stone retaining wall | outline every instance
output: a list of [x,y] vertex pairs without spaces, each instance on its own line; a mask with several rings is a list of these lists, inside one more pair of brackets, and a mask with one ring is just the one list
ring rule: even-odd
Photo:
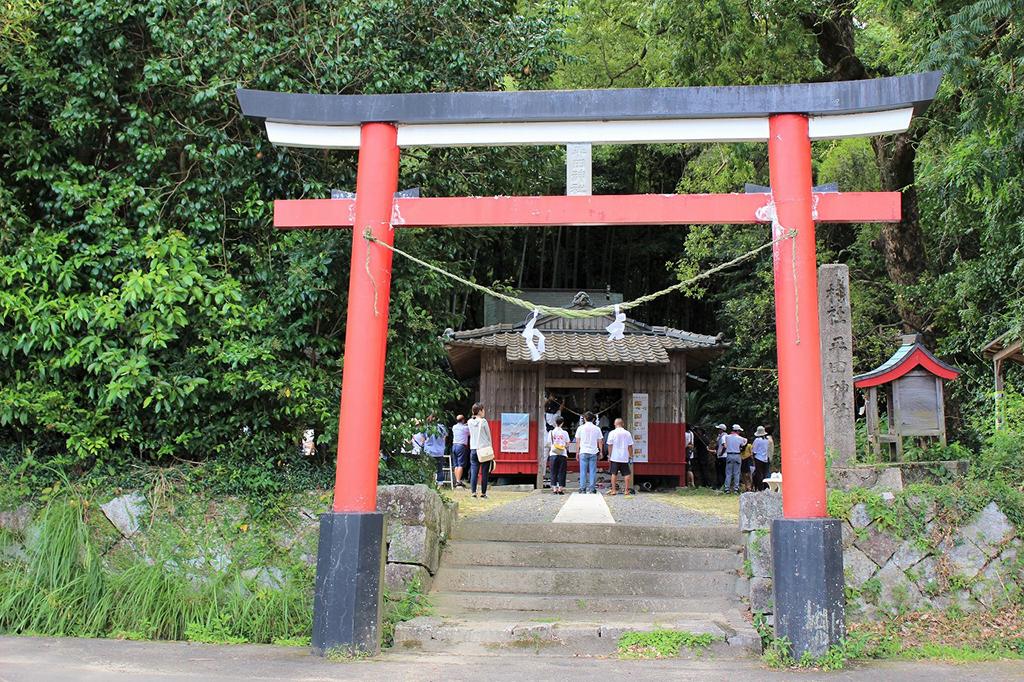
[[[138,490],[102,501],[95,513],[95,527],[106,533],[103,540],[110,556],[120,552],[147,557],[147,546],[171,526],[182,541],[166,564],[168,569],[179,569],[198,580],[230,570],[239,570],[243,578],[254,578],[274,590],[284,585],[285,573],[297,566],[314,566],[316,562],[320,514],[329,510],[330,494],[320,490],[296,496],[294,505],[268,532],[278,553],[252,550],[254,546],[246,541],[252,520],[244,502],[233,498],[222,498],[185,513],[169,505],[153,511],[147,498]],[[378,487],[378,510],[386,514],[387,552],[385,581],[388,591],[395,595],[402,593],[414,578],[418,578],[424,591],[429,589],[432,577],[437,571],[441,550],[451,533],[457,516],[457,504],[443,499],[436,490],[425,485],[391,485]],[[11,535],[13,541],[0,543],[0,560],[27,558],[22,546],[25,534],[34,514],[28,505],[0,512],[0,531]],[[258,563],[253,563],[252,555],[262,557]]]
[[378,487],[378,510],[387,515],[387,562],[385,570],[385,582],[387,589],[393,593],[404,591],[412,580],[418,578],[424,591],[429,589],[431,581],[437,570],[443,545],[450,536],[457,518],[457,503],[447,502],[434,489],[422,485],[392,485]]
[[[1019,598],[1024,577],[1024,542],[1013,525],[995,502],[991,502],[960,526],[951,528],[936,521],[935,503],[919,496],[897,497],[892,493],[882,493],[882,507],[873,515],[865,503],[855,504],[843,520],[843,545],[847,600],[847,616],[855,620],[876,620],[907,610],[946,609],[954,605],[965,612],[988,608]],[[773,519],[782,517],[781,493],[744,493],[740,499],[740,529],[744,535],[745,569],[750,579],[749,605],[752,611],[770,616],[773,610],[772,571],[770,526]],[[904,504],[911,513],[918,515],[925,532],[922,538],[901,537],[884,524],[885,508]]]

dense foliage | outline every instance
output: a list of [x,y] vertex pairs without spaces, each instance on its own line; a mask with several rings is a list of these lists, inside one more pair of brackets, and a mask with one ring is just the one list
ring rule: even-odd
[[[904,189],[907,211],[898,225],[821,226],[820,258],[852,267],[857,369],[873,367],[893,350],[897,330],[919,329],[940,354],[966,370],[952,388],[956,432],[971,442],[988,410],[989,368],[978,352],[982,343],[1007,330],[1020,334],[1024,317],[1024,131],[1021,0],[703,1],[682,4],[605,0],[564,2],[361,0],[331,3],[29,1],[0,6],[0,454],[16,471],[123,472],[132,464],[214,460],[236,488],[259,488],[308,465],[296,453],[303,429],[316,428],[322,458],[333,455],[343,344],[349,237],[341,232],[275,232],[269,223],[272,198],[320,197],[354,184],[354,154],[272,148],[262,130],[239,117],[235,87],[343,93],[688,85],[862,78],[940,67],[948,72],[939,99],[905,137],[817,143],[814,151],[817,182],[838,181],[843,190]],[[762,243],[767,235],[760,227],[648,228],[402,232],[401,245],[480,281],[518,287],[609,287],[631,298]],[[707,418],[771,423],[776,420],[771,265],[763,258],[683,296],[666,297],[637,311],[637,319],[728,336],[733,347],[710,371]],[[441,331],[481,322],[480,298],[396,259],[385,402],[384,449],[395,450],[409,421],[467,397],[444,367]],[[763,145],[666,145],[595,149],[595,192],[740,191],[744,182],[768,183]],[[403,155],[401,184],[429,195],[560,193],[564,177],[558,149],[418,150]]]
[[[269,201],[279,197],[327,196],[332,187],[353,188],[355,155],[273,149],[260,128],[241,118],[233,91],[239,86],[280,90],[365,93],[494,88],[511,74],[522,87],[539,87],[554,67],[559,35],[547,7],[519,15],[512,2],[368,0],[326,4],[159,1],[131,3],[68,0],[46,3],[5,3],[0,43],[0,360],[0,443],[9,458],[72,472],[124,470],[131,463],[245,459],[272,477],[300,464],[296,452],[303,429],[316,428],[322,455],[333,455],[342,364],[349,239],[344,233],[274,232]],[[456,382],[444,371],[440,332],[461,320],[462,308],[438,278],[395,262],[383,447],[393,451],[411,417],[435,411],[459,392]],[[402,182],[438,194],[531,189],[528,168],[544,163],[545,153],[478,154],[442,152],[406,155]],[[469,246],[459,234],[405,234],[403,245],[465,269],[463,254],[494,249],[501,235],[482,235]]]

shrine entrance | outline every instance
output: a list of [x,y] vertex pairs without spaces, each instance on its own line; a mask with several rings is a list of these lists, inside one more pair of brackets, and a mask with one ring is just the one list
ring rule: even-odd
[[[338,646],[379,651],[384,517],[375,510],[391,269],[396,227],[435,227],[770,223],[774,270],[781,440],[786,448],[782,466],[784,518],[773,522],[772,545],[777,636],[789,638],[797,658],[807,651],[816,656],[844,637],[844,601],[840,522],[827,518],[814,222],[899,222],[901,194],[814,192],[812,187],[811,140],[902,133],[935,96],[942,74],[935,72],[875,80],[765,86],[559,91],[351,95],[291,94],[240,89],[237,94],[244,115],[264,123],[270,142],[285,146],[360,150],[355,199],[276,200],[275,225],[281,228],[353,228],[339,434],[338,463],[333,512],[321,517],[312,643],[319,652]],[[768,142],[770,194],[397,198],[400,147],[666,143]]]

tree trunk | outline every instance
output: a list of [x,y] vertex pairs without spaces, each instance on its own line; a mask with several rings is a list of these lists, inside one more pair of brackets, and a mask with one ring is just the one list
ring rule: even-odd
[[[915,171],[916,145],[927,129],[923,121],[917,120],[911,132],[880,138],[874,138],[872,142],[881,179],[882,191],[902,191],[902,217],[900,223],[886,223],[874,246],[881,251],[889,278],[899,287],[916,284],[925,269],[925,254],[923,233],[919,220],[919,211],[915,186]],[[856,55],[853,14],[856,3],[852,0],[834,0],[826,14],[803,14],[799,16],[805,28],[813,34],[817,42],[819,58],[829,71],[828,79],[833,81],[858,80],[887,74],[872,73]],[[923,325],[923,318],[904,297],[898,296],[896,304],[904,326],[910,329],[920,329]]]

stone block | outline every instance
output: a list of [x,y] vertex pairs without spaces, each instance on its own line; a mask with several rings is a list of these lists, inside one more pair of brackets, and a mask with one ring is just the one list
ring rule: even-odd
[[250,580],[255,580],[263,586],[274,590],[279,589],[285,585],[285,576],[283,571],[278,567],[272,566],[270,567],[259,567],[247,569],[241,572],[241,576],[245,579]]
[[851,526],[855,529],[865,528],[871,524],[872,520],[865,503],[859,503],[850,509],[849,520]]
[[882,609],[892,612],[918,608],[924,601],[922,593],[913,581],[912,582],[896,564],[890,561],[876,573],[875,577],[881,585],[879,596],[879,605]]
[[441,538],[442,542],[447,541],[451,536],[457,521],[458,513],[458,503],[454,501],[447,503],[443,503],[440,513],[438,531]]
[[403,593],[407,591],[408,587],[414,579],[419,579],[421,587],[424,592],[429,590],[432,578],[430,574],[425,567],[412,564],[400,564],[388,563],[385,568],[385,584],[389,598],[397,598]]
[[927,524],[933,521],[936,511],[936,506],[934,501],[920,495],[914,495],[906,498],[906,503],[909,509],[921,517],[923,523]]
[[852,546],[856,540],[856,534],[852,527],[847,521],[842,524],[842,548],[845,550]]
[[12,510],[0,511],[0,529],[8,531],[12,533],[22,533],[27,528],[32,516],[32,509],[27,505],[22,505]]
[[422,483],[415,485],[390,485],[378,487],[377,509],[388,517],[391,525],[424,526],[437,530],[441,523],[441,515],[444,504],[438,493]]
[[1012,539],[1016,533],[1014,527],[995,502],[991,502],[983,509],[961,530],[961,534],[975,545],[989,557],[994,557],[1000,552],[1002,545]]
[[136,534],[140,528],[140,523],[148,507],[145,497],[140,492],[133,492],[112,499],[100,507],[105,516],[124,537],[130,537]]
[[772,521],[783,517],[782,506],[782,493],[767,491],[759,492],[749,492],[740,494],[740,531],[766,530],[770,528]]
[[873,490],[896,492],[903,490],[904,484],[901,469],[896,467],[890,467],[881,470],[873,486]]
[[828,484],[830,488],[844,490],[855,488],[871,488],[877,479],[879,471],[873,467],[863,466],[843,467],[833,466],[828,471]]
[[868,580],[873,576],[879,567],[859,549],[855,547],[850,547],[843,552],[843,557],[844,571],[847,585],[858,589]]
[[874,527],[869,527],[866,532],[866,537],[856,540],[854,545],[879,566],[884,566],[889,560],[897,549],[899,545],[889,535],[878,530]]
[[751,577],[771,578],[772,562],[770,534],[760,535],[756,532],[746,534],[745,553],[746,560],[750,562]]
[[437,571],[440,554],[440,546],[437,533],[434,529],[420,525],[401,525],[394,523],[388,525],[388,562],[395,563],[416,564],[424,567],[433,575]]
[[750,582],[750,608],[753,613],[770,613],[774,611],[773,583],[770,578],[753,578]]
[[969,579],[975,577],[988,562],[989,557],[971,541],[965,537],[961,531],[955,538],[951,547],[948,542],[940,546],[949,562],[955,574]]
[[891,558],[894,564],[902,570],[906,571],[915,565],[927,556],[927,553],[918,548],[914,542],[910,541],[904,541],[899,546],[894,553]]

